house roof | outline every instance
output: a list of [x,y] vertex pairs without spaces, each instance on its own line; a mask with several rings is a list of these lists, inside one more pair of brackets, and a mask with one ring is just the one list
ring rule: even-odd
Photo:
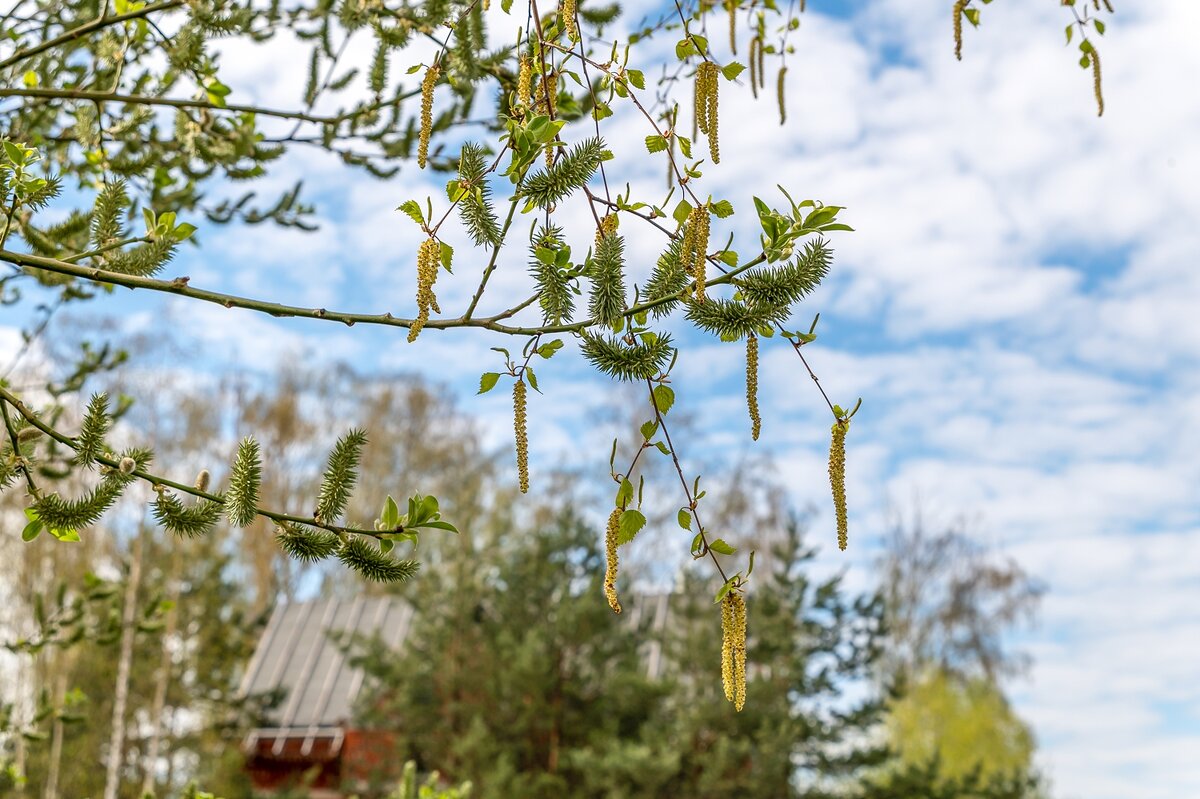
[[[240,692],[244,695],[283,690],[285,699],[267,717],[268,726],[257,731],[251,738],[270,737],[280,743],[288,736],[303,735],[307,742],[326,735],[336,734],[340,744],[340,729],[352,719],[353,707],[364,683],[364,671],[349,664],[338,642],[350,634],[368,637],[379,636],[383,643],[394,650],[404,645],[412,626],[413,608],[409,603],[394,597],[357,598],[350,600],[329,599],[277,605],[246,671]],[[641,654],[649,677],[658,678],[664,673],[661,638],[668,621],[670,598],[668,594],[640,594],[630,596],[622,620],[642,636]]]
[[400,648],[409,633],[413,614],[412,606],[396,597],[360,597],[350,600],[328,599],[300,603],[280,604],[274,611],[247,669],[242,685],[242,695],[284,690],[285,697],[281,705],[269,714],[268,721],[277,730],[326,728],[339,726],[349,721],[364,679],[363,671],[350,665],[337,641],[350,634],[370,637],[378,635],[388,647]]

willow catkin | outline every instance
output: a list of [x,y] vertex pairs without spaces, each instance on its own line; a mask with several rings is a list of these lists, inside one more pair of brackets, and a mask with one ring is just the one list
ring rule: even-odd
[[839,550],[845,551],[847,547],[848,533],[847,508],[845,486],[845,441],[850,423],[849,419],[836,422],[832,427],[832,434],[829,458],[829,473],[835,509]]
[[418,315],[410,328],[407,341],[414,342],[429,319],[430,310],[440,313],[436,297],[433,291],[433,285],[436,280],[441,251],[441,247],[437,240],[431,237],[422,242],[418,251],[417,264],[417,273],[418,279],[416,297],[418,308]]
[[761,429],[761,420],[758,403],[758,338],[754,335],[748,335],[746,342],[746,394],[748,411],[752,426],[752,439],[758,441]]
[[527,399],[525,382],[518,380],[514,383],[513,392],[515,443],[520,492],[528,493],[529,484],[528,461],[527,413],[526,405]]
[[532,105],[532,58],[526,53],[522,53],[519,60],[516,102],[522,115],[528,112]]
[[779,71],[777,81],[777,101],[781,125],[785,124],[786,120],[785,91],[785,78],[787,71],[787,66],[783,65]]
[[440,68],[436,64],[427,68],[422,83],[421,106],[421,120],[418,153],[418,163],[420,168],[425,168],[427,161],[428,150],[432,126],[432,108],[434,89],[440,74]]
[[724,692],[727,700],[733,703],[736,711],[742,710],[745,702],[746,688],[745,666],[746,656],[746,609],[744,599],[736,590],[730,590],[722,600],[722,677]]
[[962,20],[965,8],[972,0],[956,0],[953,9],[953,32],[955,48],[955,56],[957,60],[962,60],[963,26]]
[[210,472],[206,469],[199,471],[194,484],[194,487],[201,492],[206,492],[209,486],[211,477]]
[[576,22],[576,0],[562,0],[559,13],[562,20],[564,29],[569,39],[573,42],[577,42],[580,38],[578,28]]
[[618,507],[613,510],[608,520],[605,539],[606,557],[606,569],[604,581],[604,592],[610,608],[616,613],[622,613],[615,586],[618,574],[618,546],[619,524],[623,510]]
[[1099,53],[1093,48],[1091,55],[1091,63],[1093,74],[1093,86],[1095,99],[1098,107],[1098,116],[1102,116],[1104,112],[1104,101],[1102,93],[1102,84],[1101,67]]

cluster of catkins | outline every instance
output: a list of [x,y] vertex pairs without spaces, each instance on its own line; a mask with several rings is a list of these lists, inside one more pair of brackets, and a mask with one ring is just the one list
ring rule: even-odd
[[715,62],[705,60],[698,66],[695,78],[694,101],[694,110],[697,127],[707,137],[711,159],[714,164],[720,163],[718,135],[718,115],[719,69]]
[[681,262],[691,274],[695,282],[695,299],[702,303],[705,297],[707,252],[710,232],[710,215],[708,207],[706,205],[694,207],[687,218],[682,245]]
[[730,590],[722,600],[722,673],[724,692],[727,700],[733,703],[737,712],[744,708],[746,689],[746,608],[744,599],[737,590]]
[[416,298],[418,306],[418,315],[411,326],[407,341],[414,342],[429,319],[430,311],[441,313],[432,287],[436,280],[441,254],[441,246],[435,238],[430,237],[420,244],[417,261],[418,283]]

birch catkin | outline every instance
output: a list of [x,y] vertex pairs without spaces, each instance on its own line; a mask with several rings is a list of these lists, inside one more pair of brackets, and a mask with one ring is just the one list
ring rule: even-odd
[[532,58],[526,53],[522,53],[520,57],[519,62],[516,100],[522,114],[527,113],[532,106]]
[[742,710],[745,702],[746,688],[745,668],[746,652],[746,610],[744,600],[736,590],[730,590],[722,600],[722,677],[724,693],[728,701],[733,703],[737,711]]
[[761,418],[759,413],[758,398],[758,338],[751,334],[746,341],[746,393],[748,413],[752,424],[752,439],[758,441],[761,429]]
[[719,163],[718,116],[719,69],[715,62],[705,61],[698,66],[695,81],[694,108],[698,129],[708,138],[710,156],[714,164]]
[[577,42],[580,38],[578,28],[576,22],[576,0],[562,0],[560,8],[560,15],[564,29],[569,39],[573,42]]
[[513,392],[515,443],[520,492],[528,493],[529,484],[528,463],[527,412],[527,401],[526,386],[523,380],[518,380],[514,383]]
[[835,509],[839,550],[846,551],[848,540],[848,527],[845,482],[845,440],[850,423],[849,419],[837,421],[833,426],[829,460],[829,474]]
[[703,302],[705,297],[706,279],[707,250],[710,232],[710,219],[708,207],[704,205],[693,208],[688,217],[684,234],[681,258],[683,265],[689,270],[695,282],[695,297],[698,302]]
[[604,581],[604,592],[610,608],[616,613],[621,613],[621,608],[616,591],[615,584],[618,574],[618,546],[619,524],[623,510],[618,507],[613,510],[608,520],[605,539],[606,555],[606,569]]
[[432,106],[434,89],[440,74],[440,69],[436,64],[427,68],[422,83],[421,108],[421,121],[419,137],[418,158],[419,167],[424,169],[426,165],[429,145],[432,128]]
[[437,274],[441,253],[441,245],[432,236],[420,244],[417,260],[418,280],[416,298],[418,309],[418,315],[411,327],[407,339],[409,343],[414,342],[429,319],[430,310],[440,313],[433,287]]

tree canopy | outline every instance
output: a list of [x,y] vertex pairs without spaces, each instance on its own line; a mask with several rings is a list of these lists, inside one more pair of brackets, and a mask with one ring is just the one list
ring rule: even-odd
[[[569,342],[598,371],[644,392],[644,419],[630,464],[609,461],[615,492],[605,536],[608,604],[619,613],[618,554],[645,527],[639,460],[667,457],[680,485],[678,524],[693,535],[689,554],[712,564],[724,619],[724,692],[742,708],[747,669],[745,595],[755,558],[706,526],[705,488],[681,465],[671,377],[679,350],[664,321],[674,314],[715,339],[745,347],[748,431],[755,440],[772,426],[757,410],[757,362],[762,339],[794,350],[832,418],[828,472],[841,549],[848,547],[845,442],[858,402],[837,405],[818,381],[803,348],[816,338],[819,313],[797,318],[798,306],[833,267],[835,236],[851,231],[838,204],[766,187],[753,200],[758,240],[735,241],[725,220],[742,209],[705,189],[705,175],[721,161],[721,95],[746,84],[757,96],[774,70],[778,119],[786,121],[784,82],[806,4],[753,0],[675,3],[649,9],[637,24],[619,23],[617,5],[500,1],[498,13],[486,0],[258,2],[250,0],[52,0],[13,3],[0,20],[7,43],[0,57],[0,211],[3,302],[46,297],[49,308],[105,298],[116,286],[321,324],[393,326],[414,347],[433,330],[483,329],[512,337],[514,345],[480,357],[480,393],[511,384],[519,488],[530,489],[528,390],[543,391],[537,371]],[[374,514],[349,513],[369,431],[348,429],[329,453],[317,495],[287,506],[266,504],[263,489],[278,467],[253,431],[242,430],[226,470],[184,472],[172,461],[155,466],[150,449],[120,446],[113,425],[128,405],[97,392],[85,404],[74,397],[90,375],[122,365],[120,353],[94,347],[63,368],[67,377],[35,389],[0,386],[5,442],[0,450],[0,487],[20,486],[28,499],[26,541],[46,533],[70,543],[101,519],[134,482],[154,488],[153,516],[161,528],[185,539],[205,535],[223,518],[238,528],[269,519],[281,549],[300,561],[335,559],[369,580],[398,582],[412,578],[420,564],[391,550],[458,529],[417,478],[399,500],[387,493],[373,498]],[[396,186],[397,211],[420,230],[423,241],[409,257],[416,316],[307,307],[211,290],[168,270],[185,242],[236,234],[235,223],[313,227],[300,181],[264,202],[256,185],[274,174],[285,154],[308,148],[327,152]],[[310,54],[290,108],[248,102],[252,87],[224,83],[221,61],[230,41],[263,42],[287,36],[305,44]],[[617,162],[606,142],[606,129],[619,114],[644,126],[645,161],[663,166],[668,182],[660,195],[635,196],[624,180],[637,165]],[[1067,35],[1091,71],[1101,113],[1099,37],[1111,5],[1069,1]],[[507,308],[490,305],[492,279],[516,249],[527,264],[529,296]],[[623,230],[648,224],[663,237],[648,279],[634,284]],[[435,289],[440,275],[454,269],[474,275],[478,286],[464,308],[442,312]],[[403,176],[413,166],[446,174],[445,196],[408,197]],[[962,21],[978,25],[985,0],[950,3],[955,52],[963,53]],[[567,212],[591,217],[595,234],[569,241],[560,222]],[[446,239],[447,226],[461,224],[475,249],[457,254]],[[368,45],[374,52],[368,71],[345,67],[346,53]],[[675,41],[663,63],[646,44],[664,37]],[[81,492],[64,494],[70,474],[85,475]],[[727,17],[728,45],[709,31]]]

